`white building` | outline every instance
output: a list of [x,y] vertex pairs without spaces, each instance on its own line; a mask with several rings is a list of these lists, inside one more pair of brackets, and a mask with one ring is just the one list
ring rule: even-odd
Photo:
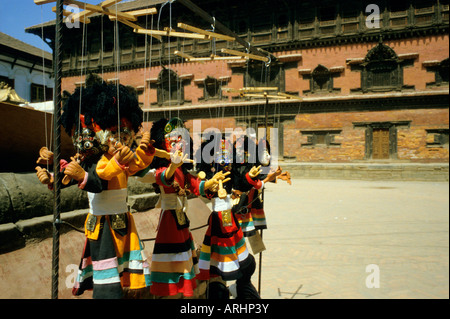
[[25,43],[1,32],[0,33],[0,82],[4,82],[14,89],[20,97],[31,103],[49,101],[53,101],[53,92],[54,80],[52,76],[52,54],[43,50]]

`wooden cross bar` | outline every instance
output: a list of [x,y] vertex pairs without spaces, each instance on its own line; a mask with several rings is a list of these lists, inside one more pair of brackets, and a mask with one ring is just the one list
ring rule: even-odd
[[208,36],[210,38],[216,38],[228,41],[235,41],[235,38],[233,37],[228,36],[220,34],[214,32],[206,31],[202,29],[198,28],[182,23],[178,23],[178,25],[177,25],[179,28]]

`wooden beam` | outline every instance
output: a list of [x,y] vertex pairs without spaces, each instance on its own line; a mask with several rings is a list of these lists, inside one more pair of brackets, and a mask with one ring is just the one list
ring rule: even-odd
[[[72,4],[76,5],[80,8],[82,8],[91,11],[105,14],[109,16],[116,16],[121,19],[131,20],[132,21],[136,21],[137,19],[136,17],[127,13],[122,12],[113,10],[109,10],[108,8],[104,8],[101,6],[93,5],[85,3],[75,0],[64,0],[64,4],[68,5]],[[110,4],[111,5],[115,3]]]
[[100,4],[98,5],[104,8],[110,7],[110,6],[114,5],[119,2],[123,0],[106,0],[104,1]]
[[169,29],[164,31],[154,30],[145,29],[139,28],[141,29],[135,29],[134,32],[141,34],[157,35],[173,37],[191,38],[196,39],[206,39],[206,36],[204,35],[195,34],[189,33],[177,32],[169,30]]
[[281,99],[288,99],[288,97],[278,96],[278,95],[260,94],[255,94],[243,93],[245,94],[241,94],[241,96],[246,97],[264,98]]
[[258,55],[250,54],[234,50],[224,48],[220,50],[222,51],[220,52],[225,53],[237,56],[243,57],[247,57],[250,59],[259,60],[265,62],[269,62],[269,58]]
[[284,97],[288,99],[303,100],[301,97],[296,96],[280,92],[278,92],[278,95]]
[[184,53],[177,50],[177,51],[174,52],[174,54],[183,58],[187,60],[187,61],[191,61],[189,60],[194,59],[194,57]]
[[[138,25],[127,20],[122,19],[118,19],[118,21],[124,24],[129,26],[134,29],[134,33],[135,32],[136,32],[135,30],[141,29],[141,30],[145,30],[146,29]],[[158,35],[154,34],[151,34],[149,35],[156,39],[160,41],[161,41],[162,37]],[[117,20],[117,18],[115,17],[110,17],[111,20]]]
[[262,92],[273,91],[277,91],[280,89],[277,87],[245,87],[239,90],[242,92]]
[[[80,19],[80,20],[86,17],[95,13],[95,11],[85,10],[83,11],[78,13],[73,16],[72,21],[72,22],[76,20],[76,19]],[[99,4],[102,8],[106,8],[114,5],[123,0],[106,0]],[[84,9],[84,6],[83,7]]]
[[199,62],[216,61],[220,61],[235,60],[239,60],[243,58],[235,56],[226,57],[222,56],[213,55],[209,57],[205,57],[195,58],[190,59],[190,62]]
[[235,41],[235,38],[233,37],[228,36],[220,34],[214,32],[206,31],[202,29],[198,28],[182,23],[178,23],[178,25],[177,25],[179,28],[187,30],[193,32],[206,35],[210,38],[215,38],[227,41]]
[[[71,19],[71,22],[76,21],[75,15],[73,12],[65,10],[63,10],[63,16],[72,18]],[[83,24],[88,24],[91,22],[89,18],[85,16],[80,16],[79,18],[80,22],[85,23]],[[56,13],[56,6],[51,8],[54,13]]]
[[130,14],[136,17],[144,16],[148,15],[152,15],[157,13],[157,9],[155,8],[147,8],[149,9],[145,9],[130,11],[125,12],[129,14]]
[[34,3],[37,5],[42,5],[52,3],[57,1],[55,0],[34,0]]

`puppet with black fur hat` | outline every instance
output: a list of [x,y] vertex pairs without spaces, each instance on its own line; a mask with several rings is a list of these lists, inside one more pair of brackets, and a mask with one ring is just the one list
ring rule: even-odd
[[192,156],[192,143],[188,132],[185,128],[182,120],[178,118],[162,119],[153,123],[151,130],[152,137],[155,141],[155,147],[161,148],[170,153],[170,159],[156,158],[150,166],[155,169],[155,181],[160,193],[160,200],[156,206],[161,208],[161,212],[151,265],[151,293],[158,296],[170,296],[180,293],[187,297],[193,296],[196,285],[196,276],[198,272],[198,263],[193,239],[189,227],[190,222],[186,215],[187,203],[187,194],[192,193],[198,196],[204,195],[205,191],[213,187],[226,177],[221,174],[217,174],[207,181],[202,181],[188,172],[192,167],[192,161],[188,155]]
[[[127,208],[127,181],[129,176],[144,169],[152,162],[155,151],[150,142],[150,132],[144,133],[140,144],[133,153],[130,147],[136,133],[141,129],[143,113],[138,104],[136,96],[123,86],[98,82],[85,88],[78,88],[66,101],[63,108],[62,123],[66,131],[72,138],[78,154],[64,168],[64,174],[70,178],[82,189],[88,192],[90,210],[85,223],[86,240],[76,282],[73,291],[73,295],[81,295],[84,291],[93,289],[93,298],[123,298],[125,287],[134,292],[150,287],[149,266],[143,254],[143,246],[139,238],[133,217]],[[40,180],[44,175],[41,171]],[[47,152],[44,157],[49,157]]]

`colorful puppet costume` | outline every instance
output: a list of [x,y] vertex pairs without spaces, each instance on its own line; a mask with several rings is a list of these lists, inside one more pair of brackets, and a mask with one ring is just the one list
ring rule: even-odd
[[82,89],[78,88],[67,100],[63,108],[62,123],[67,133],[71,135],[75,146],[82,159],[81,165],[85,172],[85,179],[78,182],[78,187],[88,192],[90,210],[85,223],[86,238],[77,278],[72,293],[80,296],[84,291],[93,289],[93,298],[123,298],[123,287],[134,290],[149,287],[151,283],[149,279],[150,272],[137,231],[134,220],[127,207],[127,185],[128,177],[146,168],[153,161],[154,147],[144,151],[139,145],[134,154],[128,151],[132,159],[123,164],[119,162],[112,147],[114,140],[117,147],[121,144],[130,146],[141,125],[143,115],[135,95],[122,85],[109,85],[98,81]]
[[138,147],[135,155],[142,160],[131,163],[129,167],[123,167],[112,157],[108,154],[104,154],[97,164],[96,172],[104,188],[102,192],[96,193],[88,192],[90,211],[85,223],[85,233],[87,237],[77,280],[73,290],[73,295],[79,295],[88,289],[94,289],[94,298],[120,298],[122,294],[122,288],[139,289],[150,286],[150,275],[149,266],[143,251],[143,246],[139,239],[132,214],[128,212],[127,201],[127,180],[129,176],[142,169],[152,161],[153,155],[148,154]]
[[198,279],[203,280],[207,280],[212,276],[221,276],[224,281],[236,280],[242,276],[241,271],[249,265],[251,261],[242,230],[236,217],[231,210],[231,196],[227,195],[226,199],[221,199],[217,197],[212,198],[212,204],[213,210],[208,220],[208,228],[206,232],[201,250],[199,265],[200,272]]
[[[170,164],[168,160],[157,158],[151,166],[155,170],[156,187],[160,193],[160,200],[156,206],[161,208],[160,217],[151,264],[151,293],[158,296],[171,296],[180,293],[187,297],[193,296],[196,285],[196,276],[198,272],[198,260],[192,235],[189,229],[190,222],[186,214],[187,204],[187,195],[191,192],[198,196],[204,193],[204,181],[201,181],[187,172],[187,168],[191,164],[184,164],[176,169],[172,177],[168,179],[166,173]],[[168,136],[174,129],[183,127],[182,121],[176,118],[170,121],[162,119],[154,123],[151,130],[151,136],[155,141],[154,146],[169,151],[180,146],[179,143],[183,143],[183,139],[179,135]]]
[[[253,142],[245,136],[240,144],[236,142],[234,152],[234,158],[235,162],[232,167],[233,185],[236,192],[235,193],[240,195],[239,208],[235,207],[235,213],[245,237],[250,237],[254,235],[258,229],[266,229],[267,227],[266,219],[261,198],[261,193],[264,186],[264,181],[260,180],[260,176],[254,178],[250,177],[249,172],[254,165],[259,165],[259,162],[255,161],[254,164],[248,162],[249,160],[248,150],[257,149]],[[245,156],[239,162],[239,152],[244,152]]]
[[[252,262],[251,256],[248,252],[244,236],[236,215],[232,211],[232,205],[231,193],[233,180],[231,177],[228,182],[224,183],[223,188],[226,192],[226,196],[219,197],[217,192],[206,191],[206,197],[211,199],[212,207],[212,211],[208,221],[208,228],[206,232],[200,254],[199,266],[200,272],[198,279],[205,280],[219,276],[226,281],[235,280],[243,277],[243,269],[247,268]],[[215,172],[230,172],[232,163],[232,159],[229,155],[233,150],[224,137],[215,136],[221,142],[217,145],[221,147],[210,156],[215,160],[209,165],[202,156],[202,161],[198,166],[198,170],[204,172],[207,178],[212,178]],[[213,137],[209,141],[202,143],[200,150],[203,153],[206,146],[214,141]]]

